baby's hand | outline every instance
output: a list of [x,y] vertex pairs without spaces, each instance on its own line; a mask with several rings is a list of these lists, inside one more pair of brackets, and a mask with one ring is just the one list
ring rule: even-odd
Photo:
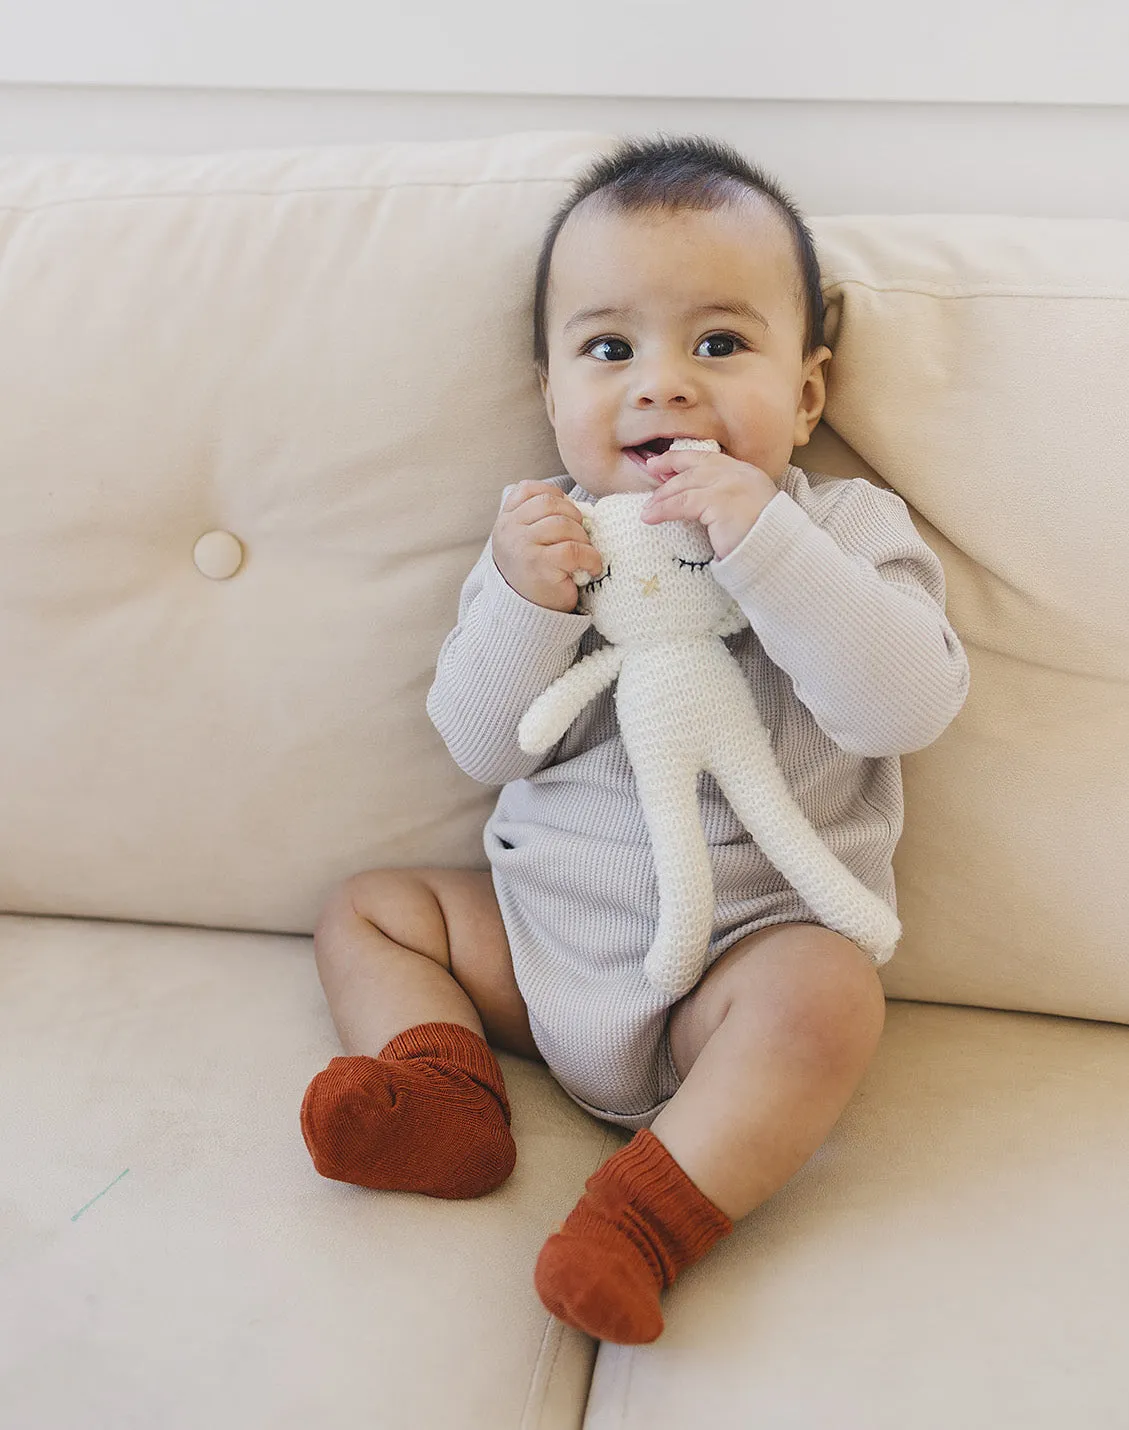
[[572,612],[577,605],[578,591],[571,572],[583,569],[598,578],[604,571],[603,560],[585,532],[578,507],[555,487],[545,482],[521,481],[507,496],[492,532],[492,552],[495,565],[510,587],[533,603],[552,610]]
[[642,521],[652,524],[670,520],[699,521],[706,529],[717,560],[724,559],[742,542],[765,507],[779,491],[774,481],[759,468],[720,452],[673,449],[647,460],[648,472],[662,482],[642,509]]

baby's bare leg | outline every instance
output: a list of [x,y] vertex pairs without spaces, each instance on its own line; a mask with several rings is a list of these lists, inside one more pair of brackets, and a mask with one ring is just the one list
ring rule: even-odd
[[514,978],[507,939],[489,872],[425,868],[369,871],[353,877],[335,889],[322,910],[315,933],[316,966],[345,1052],[376,1056],[395,1035],[419,1024],[434,1021],[457,1023],[486,1038],[493,1046],[540,1060],[530,1032],[525,1005]]
[[511,966],[508,944],[489,875],[471,871],[423,869],[371,871],[346,881],[328,900],[314,935],[318,970],[347,1056],[333,1059],[311,1082],[302,1105],[302,1131],[316,1167],[325,1176],[383,1190],[415,1191],[439,1197],[474,1197],[494,1189],[510,1174],[516,1154],[502,1072],[487,1041],[529,1057],[538,1057]]
[[766,1200],[802,1167],[824,1141],[851,1098],[877,1048],[884,1021],[884,994],[872,961],[849,940],[817,925],[791,924],[764,928],[733,946],[712,966],[700,984],[671,1011],[670,1036],[673,1059],[684,1082],[650,1128],[694,1183],[735,1222]]
[[549,1238],[539,1257],[534,1279],[543,1301],[555,1314],[596,1337],[627,1343],[653,1341],[663,1329],[659,1295],[681,1269],[697,1260],[738,1220],[776,1191],[816,1151],[848,1102],[877,1045],[884,1019],[882,986],[870,961],[852,942],[816,925],[780,925],[759,931],[727,951],[670,1014],[670,1040],[683,1085],[650,1126],[603,1164],[559,1233]]

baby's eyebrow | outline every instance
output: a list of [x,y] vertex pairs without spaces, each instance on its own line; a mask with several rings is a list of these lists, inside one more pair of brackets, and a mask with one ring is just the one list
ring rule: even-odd
[[765,317],[753,306],[742,300],[736,300],[719,303],[704,305],[692,310],[691,317],[699,317],[715,313],[721,313],[743,318],[756,322],[768,330],[770,325]]
[[[760,324],[767,332],[771,329],[768,321],[756,308],[742,299],[702,305],[689,311],[688,317],[698,318],[711,314],[723,314],[742,318]],[[635,310],[631,308],[600,307],[578,310],[564,325],[562,332],[566,334],[573,329],[594,322],[609,319],[634,316]]]
[[565,324],[561,332],[566,333],[576,327],[583,326],[594,321],[623,316],[631,316],[635,310],[605,307],[579,310]]

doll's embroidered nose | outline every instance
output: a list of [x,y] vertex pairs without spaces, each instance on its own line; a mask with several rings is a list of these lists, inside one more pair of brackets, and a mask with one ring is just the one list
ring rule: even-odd
[[648,578],[639,578],[642,586],[642,595],[648,597],[658,593],[660,589],[659,577],[657,573]]

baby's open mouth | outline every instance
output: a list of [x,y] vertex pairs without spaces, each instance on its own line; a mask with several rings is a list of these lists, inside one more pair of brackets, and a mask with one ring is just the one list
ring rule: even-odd
[[652,439],[640,444],[624,447],[624,452],[637,464],[644,467],[648,459],[655,455],[665,454],[671,447],[674,442],[682,439],[676,436],[665,436]]

